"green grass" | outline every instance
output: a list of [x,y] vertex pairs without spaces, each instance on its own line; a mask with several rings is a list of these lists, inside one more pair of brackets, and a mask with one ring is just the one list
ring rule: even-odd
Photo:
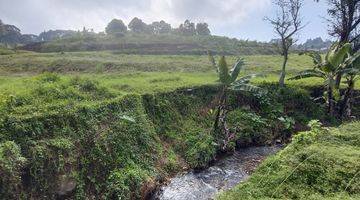
[[[99,82],[101,86],[105,87],[114,93],[120,95],[130,93],[136,93],[140,94],[171,91],[177,88],[189,87],[190,88],[196,86],[208,84],[216,84],[216,73],[190,73],[150,72],[146,73],[142,72],[137,73],[111,74],[96,74],[58,75],[65,82],[75,78],[90,79],[93,81]],[[0,93],[11,94],[19,94],[26,93],[38,84],[37,81],[38,76],[0,76]]]
[[[142,55],[130,55],[118,54],[108,51],[103,51],[99,52],[75,52],[60,54],[62,53],[44,53],[22,52],[11,55],[4,55],[0,56],[0,71],[3,76],[0,77],[0,92],[13,93],[20,93],[31,85],[31,77],[44,72],[53,72],[61,74],[66,79],[76,76],[84,77],[96,80],[106,87],[117,92],[125,93],[132,92],[141,93],[173,90],[177,88],[216,83],[217,78],[213,68],[210,64],[207,56]],[[254,82],[273,81],[277,81],[277,78],[282,60],[281,56],[244,56],[246,63],[244,74],[257,73],[262,74],[266,74],[267,78],[258,78]],[[289,74],[293,74],[307,68],[311,67],[311,59],[305,56],[292,55],[289,62],[288,70]],[[227,58],[230,64],[235,62],[237,57],[231,56]],[[307,81],[303,83],[311,83]]]
[[325,129],[319,128],[316,124],[312,129],[312,131],[300,133],[294,137],[293,142],[278,154],[267,159],[255,172],[249,180],[239,185],[230,191],[222,193],[218,199],[223,200],[229,200],[242,199],[246,200],[255,199],[326,199],[360,199],[360,180],[359,176],[360,168],[360,122],[354,122],[343,125],[338,128],[333,128],[329,131]]
[[[11,85],[19,80],[23,77],[27,78],[44,72],[53,72],[72,76],[76,75],[88,77],[105,82],[108,86],[117,88],[123,92],[132,91],[151,92],[159,90],[160,91],[165,91],[157,86],[154,81],[150,84],[147,83],[151,76],[164,80],[164,89],[176,88],[195,84],[200,85],[216,81],[215,72],[208,59],[208,55],[134,55],[120,54],[114,51],[67,52],[63,53],[39,53],[23,51],[18,51],[17,53],[8,55],[0,55],[0,72],[1,76],[0,85],[11,84],[4,87],[16,87]],[[268,77],[255,79],[255,83],[264,82],[276,82],[280,73],[280,69],[282,64],[282,57],[278,55],[246,55],[242,56],[245,60],[245,64],[244,74],[250,74],[254,73],[266,75]],[[303,70],[312,68],[313,64],[310,56],[302,55],[292,54],[287,65],[287,78]],[[319,79],[305,79],[296,81],[287,81],[291,84],[308,86],[321,85],[324,83]],[[237,60],[238,56],[227,56],[228,64],[232,64]],[[2,86],[0,86],[0,91],[3,91]],[[21,83],[15,83],[15,85],[21,85]],[[359,89],[360,85],[358,82],[357,86]]]
[[[40,105],[45,102],[39,101],[39,96],[33,95],[35,91],[39,89],[38,74],[46,72],[54,72],[58,74],[61,83],[50,87],[54,87],[61,91],[61,84],[67,85],[72,80],[77,78],[90,80],[96,82],[100,88],[106,89],[111,94],[113,98],[127,94],[132,93],[144,94],[149,93],[168,92],[180,88],[190,88],[202,85],[217,84],[217,76],[214,69],[209,63],[207,56],[133,55],[115,54],[109,51],[95,52],[47,53],[20,52],[10,55],[4,55],[0,56],[0,72],[7,75],[0,76],[0,94],[3,99],[11,99],[12,94],[16,98],[27,99],[27,105],[34,104]],[[252,81],[257,84],[277,82],[278,78],[279,70],[282,60],[281,56],[272,56],[256,55],[254,56],[244,56],[246,64],[244,71],[242,75],[255,73],[267,75],[265,77],[257,78]],[[291,55],[287,70],[288,72],[288,77],[302,70],[310,68],[312,64],[311,59],[305,56]],[[318,86],[323,84],[321,79],[305,79],[296,81],[288,81],[288,84],[298,86]],[[67,98],[64,93],[64,98],[56,99],[47,99],[46,105],[68,102],[66,104],[81,103],[83,99]],[[230,56],[228,59],[229,64],[234,63],[238,57]],[[100,99],[87,97],[87,101],[97,101]]]
[[[131,55],[119,54],[109,51],[101,51],[97,52],[67,52],[63,54],[59,53],[42,53],[24,52],[11,55],[6,55],[0,56],[0,73],[9,75],[16,74],[35,74],[47,71],[53,72],[66,73],[118,73],[141,72],[208,72],[213,70],[207,55],[192,56],[180,55]],[[244,56],[246,63],[246,72],[249,73],[259,72],[263,73],[278,74],[283,59],[279,56],[253,55],[255,56]],[[289,64],[287,68],[289,73],[292,74],[308,68],[312,66],[312,62],[310,58],[306,56],[292,55],[289,60]],[[228,58],[229,63],[234,63],[238,57],[230,56]]]

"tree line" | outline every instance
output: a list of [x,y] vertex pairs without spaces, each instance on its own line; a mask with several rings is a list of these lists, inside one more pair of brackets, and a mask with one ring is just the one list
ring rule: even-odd
[[[121,19],[113,19],[106,27],[104,32],[99,33],[100,36],[105,34],[113,36],[123,36],[128,33],[148,34],[155,35],[166,34],[170,34],[188,36],[192,36],[196,35],[205,36],[211,35],[211,32],[207,23],[194,23],[189,20],[185,20],[178,28],[173,28],[170,24],[165,22],[164,20],[153,22],[151,24],[147,24],[140,19],[136,17],[131,20],[127,26]],[[82,31],[66,30],[54,30],[44,31],[38,35],[30,34],[22,34],[20,29],[13,25],[5,24],[0,20],[0,44],[10,45],[23,44],[29,44],[35,42],[48,41],[52,41],[57,39],[66,38],[72,37],[80,35],[98,35],[91,29],[87,29],[84,27]]]
[[164,20],[153,22],[151,24],[147,24],[140,19],[135,16],[126,27],[125,23],[120,19],[113,19],[107,26],[105,30],[106,34],[113,35],[118,35],[120,36],[129,32],[135,33],[152,34],[158,35],[159,34],[175,34],[187,36],[200,35],[204,36],[212,34],[207,23],[199,23],[195,24],[189,20],[185,20],[185,22],[181,24],[178,28],[172,28],[170,24],[165,22]]

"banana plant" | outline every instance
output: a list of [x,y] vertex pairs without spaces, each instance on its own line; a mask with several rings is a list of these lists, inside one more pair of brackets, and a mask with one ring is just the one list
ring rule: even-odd
[[317,52],[307,52],[306,54],[310,56],[313,60],[314,68],[310,70],[306,70],[302,71],[295,76],[288,80],[296,80],[305,78],[316,77],[324,79],[324,85],[326,88],[326,93],[324,93],[325,98],[327,102],[328,112],[330,115],[334,115],[334,110],[336,99],[340,99],[334,97],[339,97],[340,93],[336,86],[336,82],[335,78],[340,74],[344,73],[344,66],[344,61],[351,49],[351,44],[347,43],[347,44],[341,46],[336,42],[330,49],[323,60],[322,56]]
[[351,103],[353,99],[354,88],[355,86],[356,81],[360,79],[360,52],[356,52],[355,54],[351,55],[348,56],[348,57],[342,65],[342,75],[347,79],[343,82],[348,85],[345,91],[341,102],[340,103],[340,116],[344,118],[349,118],[351,115],[352,107]]
[[240,72],[243,70],[244,64],[244,60],[240,58],[236,62],[231,70],[230,70],[226,61],[225,56],[221,56],[221,57],[217,64],[213,56],[209,52],[209,59],[213,66],[216,70],[218,74],[219,78],[220,86],[221,90],[220,92],[217,110],[216,112],[216,116],[214,124],[214,130],[222,134],[224,139],[223,141],[222,148],[223,150],[227,150],[229,143],[235,139],[235,133],[231,133],[228,127],[227,128],[226,118],[228,110],[227,107],[227,98],[228,92],[232,90],[235,91],[260,92],[265,92],[260,88],[249,83],[251,79],[257,76],[256,74],[248,75],[243,77],[239,77]]

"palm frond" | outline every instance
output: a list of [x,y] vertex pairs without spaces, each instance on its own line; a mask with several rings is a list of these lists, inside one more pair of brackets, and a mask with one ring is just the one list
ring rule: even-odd
[[345,60],[343,64],[343,68],[355,68],[360,69],[360,52],[356,52],[355,54],[350,56]]
[[313,51],[309,51],[302,53],[309,56],[312,58],[314,64],[317,66],[321,65],[323,61],[322,62],[322,58],[319,52]]
[[244,65],[244,61],[241,57],[235,64],[231,71],[231,82],[234,82],[238,77],[238,76]]
[[339,71],[339,73],[346,75],[351,75],[349,76],[354,75],[360,74],[360,69],[354,68],[346,68]]
[[219,78],[221,82],[221,83],[226,84],[230,84],[231,82],[231,76],[229,75],[229,71],[228,66],[225,59],[225,56],[222,56],[218,64],[219,74]]
[[234,85],[239,84],[249,83],[251,79],[258,77],[265,77],[265,75],[259,74],[250,74],[245,76],[243,77],[242,77],[234,82]]
[[256,93],[263,93],[267,92],[263,89],[259,87],[249,84],[238,84],[236,85],[232,85],[231,89],[237,91],[253,92]]
[[335,68],[336,68],[342,63],[343,63],[346,56],[350,51],[351,49],[351,45],[350,43],[346,43],[340,47],[336,47],[330,50],[327,55],[327,62],[328,62]]
[[322,72],[317,70],[305,70],[299,73],[295,76],[288,79],[289,80],[297,80],[305,78],[315,77],[324,78],[325,80],[326,76],[325,73]]

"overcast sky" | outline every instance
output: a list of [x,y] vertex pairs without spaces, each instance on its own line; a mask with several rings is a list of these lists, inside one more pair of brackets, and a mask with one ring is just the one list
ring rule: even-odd
[[[187,18],[195,22],[207,22],[213,34],[252,40],[268,41],[275,36],[270,25],[262,19],[266,16],[273,16],[276,10],[270,0],[0,0],[0,18],[4,23],[13,24],[20,28],[23,33],[29,33],[38,34],[44,30],[55,29],[69,29],[78,30],[85,26],[88,29],[92,28],[97,32],[103,31],[108,22],[115,18],[122,19],[126,24],[134,17],[138,17],[147,23],[154,21],[164,20],[176,27]],[[326,15],[326,5],[323,3],[316,3],[312,0],[305,0],[305,5],[302,12],[304,20],[308,24],[298,37],[302,41],[320,36],[324,38],[328,38],[326,21],[323,19]]]

